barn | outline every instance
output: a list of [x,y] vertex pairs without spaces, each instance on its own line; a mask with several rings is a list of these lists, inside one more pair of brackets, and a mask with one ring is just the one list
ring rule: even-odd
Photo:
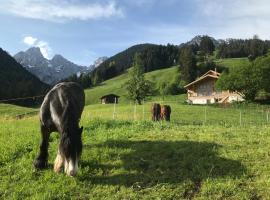
[[105,95],[100,98],[101,102],[101,104],[109,104],[114,103],[118,104],[118,99],[119,101],[120,96],[113,94],[107,94],[109,95]]
[[191,104],[202,104],[223,103],[230,103],[234,101],[244,101],[243,96],[243,95],[237,92],[223,91],[216,91],[215,88],[215,84],[218,79],[219,79],[220,75],[221,74],[216,71],[210,70],[209,71],[194,81],[184,86],[187,91],[187,95],[188,97],[187,102]]

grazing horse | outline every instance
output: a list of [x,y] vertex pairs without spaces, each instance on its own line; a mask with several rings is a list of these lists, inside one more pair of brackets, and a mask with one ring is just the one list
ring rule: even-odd
[[153,121],[159,121],[160,119],[160,113],[161,109],[160,104],[154,103],[151,108],[152,118]]
[[79,84],[71,82],[64,82],[56,85],[49,91],[45,97],[40,109],[40,118],[41,136],[40,151],[34,163],[35,168],[39,169],[46,168],[48,163],[48,150],[50,133],[56,131],[60,133],[60,141],[57,154],[54,165],[54,172],[60,172],[63,165],[67,174],[71,176],[75,176],[77,172],[78,168],[78,161],[80,157],[82,150],[82,144],[81,135],[84,127],[79,128],[79,122],[84,107],[85,101],[85,96],[84,92],[82,88]]
[[161,112],[160,116],[161,120],[163,120],[170,121],[171,107],[168,105],[162,105],[161,108]]

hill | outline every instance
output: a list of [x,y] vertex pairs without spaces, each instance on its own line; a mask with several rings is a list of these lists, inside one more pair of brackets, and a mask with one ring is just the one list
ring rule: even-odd
[[[111,93],[112,93],[116,94],[120,96],[120,101],[121,103],[125,103],[129,102],[129,101],[126,96],[126,92],[124,86],[123,88],[124,84],[128,79],[128,71],[125,72],[125,73],[103,82],[96,86],[90,89],[85,90],[86,96],[86,104],[92,104],[99,103],[99,98],[104,95]],[[160,83],[165,82],[169,82],[173,81],[180,72],[178,72],[178,66],[175,66],[164,69],[161,69],[146,73],[145,74],[145,78],[150,81],[154,83],[156,88],[159,84]],[[217,65],[222,67],[223,68],[231,68],[245,65],[249,64],[249,60],[246,58],[227,58],[225,59],[215,59],[214,61]],[[186,97],[183,96],[181,97],[177,97],[177,98],[182,100]],[[157,97],[151,97],[152,99],[155,98],[160,98],[159,96]]]
[[0,48],[0,83],[0,100],[14,98],[19,98],[23,97],[34,96],[44,94],[44,92],[48,89],[48,85],[45,84],[29,72],[22,66],[18,63],[17,63],[15,59],[7,53],[7,52]]
[[140,53],[143,58],[145,59],[141,59],[145,62],[143,63],[146,72],[152,71],[158,69],[170,67],[176,63],[178,52],[179,47],[172,45],[167,45],[167,46],[151,44],[140,44],[131,47],[109,58],[90,73],[91,78],[94,85],[101,82],[117,76],[123,73],[132,66],[133,58],[136,53]]
[[[133,46],[111,57],[101,64],[100,66],[90,73],[91,80],[91,84],[95,85],[109,79],[117,76],[123,73],[132,66],[132,62],[135,54],[139,52],[145,72],[147,72],[170,67],[170,66],[180,64],[183,59],[180,55],[181,49],[190,48],[192,49],[192,53],[196,56],[197,61],[200,62],[205,59],[205,54],[210,54],[215,51],[214,55],[209,57],[213,57],[213,59],[242,58],[246,59],[248,56],[251,61],[258,57],[266,54],[270,46],[270,41],[266,40],[264,41],[257,38],[242,40],[244,39],[236,39],[216,40],[215,38],[207,36],[197,36],[185,43],[178,45],[174,45],[168,44],[168,45],[142,44]],[[230,65],[230,63],[225,63],[226,65]]]
[[230,68],[244,66],[249,64],[250,63],[248,59],[249,58],[243,57],[245,58],[234,58],[220,59],[216,59],[214,62],[218,65],[224,67]]
[[[129,102],[126,96],[126,92],[124,87],[124,83],[128,80],[128,74],[126,71],[125,73],[116,77],[103,82],[97,86],[90,89],[85,90],[86,96],[86,104],[92,104],[99,103],[99,98],[104,95],[111,93],[112,93],[116,94],[120,96],[120,101],[121,103],[125,102]],[[173,77],[176,77],[178,73],[178,68],[179,67],[175,66],[170,68],[158,70],[146,73],[145,74],[145,78],[150,81],[158,85],[158,83],[163,82],[169,82],[175,78]]]

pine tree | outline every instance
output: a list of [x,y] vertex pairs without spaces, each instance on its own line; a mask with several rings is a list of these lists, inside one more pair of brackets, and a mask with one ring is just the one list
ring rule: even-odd
[[185,47],[183,47],[180,51],[179,60],[180,66],[181,80],[185,82],[185,84],[190,82],[194,80],[196,77],[196,60],[191,47],[189,46]]
[[200,49],[206,56],[211,55],[212,55],[214,50],[215,50],[215,47],[213,42],[210,37],[206,36],[204,36],[201,38]]

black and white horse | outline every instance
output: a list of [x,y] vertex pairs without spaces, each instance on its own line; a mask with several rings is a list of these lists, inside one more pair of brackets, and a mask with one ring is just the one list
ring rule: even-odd
[[48,150],[50,133],[56,131],[60,133],[60,143],[58,148],[58,152],[55,160],[54,167],[54,172],[60,172],[63,165],[64,165],[66,173],[71,176],[75,176],[77,172],[78,168],[78,161],[80,157],[82,150],[82,144],[81,135],[84,127],[79,128],[79,122],[84,107],[85,101],[85,95],[83,90],[79,84],[70,82],[64,82],[58,84],[51,89],[45,97],[40,109],[40,116],[41,136],[42,138],[40,146],[40,151],[34,163],[35,168],[40,169],[47,167],[48,161]]

